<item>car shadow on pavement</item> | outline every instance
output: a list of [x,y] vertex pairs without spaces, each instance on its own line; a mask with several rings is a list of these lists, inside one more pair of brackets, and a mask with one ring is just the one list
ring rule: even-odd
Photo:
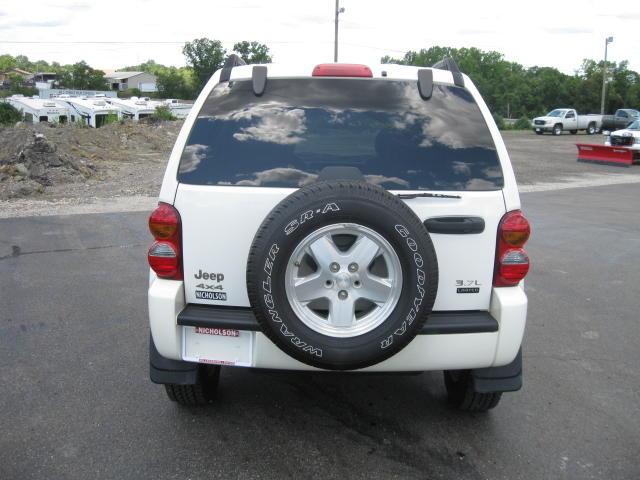
[[[177,440],[188,448],[207,449],[206,444],[215,449],[218,435],[222,434],[226,444],[243,445],[243,450],[235,453],[247,456],[247,466],[256,452],[273,469],[283,469],[283,462],[276,458],[286,452],[297,460],[296,474],[314,476],[314,468],[322,464],[329,477],[353,476],[354,472],[417,478],[433,475],[460,476],[467,478],[481,478],[468,445],[468,432],[481,431],[487,434],[493,430],[491,413],[476,415],[455,411],[447,405],[441,372],[430,372],[415,374],[378,374],[281,372],[223,368],[218,397],[210,406],[203,408],[185,408],[169,404],[173,414],[164,421],[176,423]],[[202,438],[204,445],[194,442],[194,438]]]

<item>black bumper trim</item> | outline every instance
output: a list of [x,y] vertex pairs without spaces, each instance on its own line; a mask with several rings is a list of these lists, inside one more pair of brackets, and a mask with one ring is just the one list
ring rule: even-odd
[[[192,304],[188,304],[178,315],[177,321],[178,325],[199,327],[222,328],[250,331],[261,331],[259,324],[250,308],[238,307],[226,307]],[[429,316],[420,333],[424,335],[474,333],[498,332],[498,324],[488,311],[479,311],[448,312],[432,312]]]

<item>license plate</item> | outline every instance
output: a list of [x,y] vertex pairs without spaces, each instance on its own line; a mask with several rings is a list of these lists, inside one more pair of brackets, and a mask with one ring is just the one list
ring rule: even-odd
[[542,129],[539,128],[536,128],[535,131],[538,132]]
[[253,332],[232,329],[184,326],[183,331],[183,349],[182,356],[184,360],[193,362],[222,365],[247,366],[252,366]]

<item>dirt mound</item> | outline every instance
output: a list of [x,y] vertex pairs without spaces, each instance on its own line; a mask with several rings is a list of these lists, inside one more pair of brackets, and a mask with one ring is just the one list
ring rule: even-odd
[[83,159],[77,159],[67,154],[58,154],[56,145],[47,139],[43,133],[33,132],[28,136],[21,132],[5,145],[5,149],[13,147],[15,153],[0,157],[0,198],[4,199],[19,196],[24,196],[43,192],[44,187],[59,183],[71,182],[87,178],[94,174],[96,169],[93,164]]
[[[74,124],[61,125],[45,124],[19,124],[15,127],[0,129],[0,200],[43,194],[63,195],[64,190],[84,190],[91,185],[106,183],[122,169],[132,169],[137,174],[151,168],[156,169],[158,161],[167,158],[182,122],[163,122],[148,124],[128,122],[117,122],[98,129],[89,128]],[[133,182],[131,186],[121,185],[120,190],[127,192],[138,188]],[[144,181],[144,177],[132,178],[132,182]],[[145,189],[155,188],[157,181],[153,172],[154,184]],[[113,196],[123,193],[114,189]],[[104,186],[112,190],[114,185]]]

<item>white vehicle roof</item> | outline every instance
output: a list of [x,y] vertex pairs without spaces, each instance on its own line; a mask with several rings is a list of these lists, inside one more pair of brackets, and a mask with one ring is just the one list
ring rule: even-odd
[[[447,70],[436,69],[429,67],[421,67],[391,64],[364,64],[371,69],[374,78],[381,78],[415,80],[417,77],[417,71],[423,69],[429,69],[433,70],[433,78],[434,82],[441,83],[453,84],[453,76],[451,72]],[[314,67],[324,62],[313,62],[314,63],[290,64],[265,64],[268,78],[281,77],[311,77]],[[231,79],[251,78],[254,65],[234,66],[231,73]],[[382,75],[383,71],[387,75]],[[332,62],[325,62],[328,64]]]
[[61,111],[57,113],[64,113],[69,108],[64,103],[50,99],[44,99],[19,96],[14,96],[7,98],[10,103],[23,106],[32,110],[46,110],[50,111],[53,109],[57,109]]
[[65,98],[65,102],[69,103],[77,108],[82,109],[86,111],[98,112],[117,113],[118,109],[114,106],[110,105],[102,98],[86,98],[68,97],[70,98]]
[[114,98],[110,98],[106,101],[114,106],[118,107],[122,110],[126,110],[128,112],[154,112],[157,105],[153,102],[145,100],[140,98],[133,97],[129,99]]

